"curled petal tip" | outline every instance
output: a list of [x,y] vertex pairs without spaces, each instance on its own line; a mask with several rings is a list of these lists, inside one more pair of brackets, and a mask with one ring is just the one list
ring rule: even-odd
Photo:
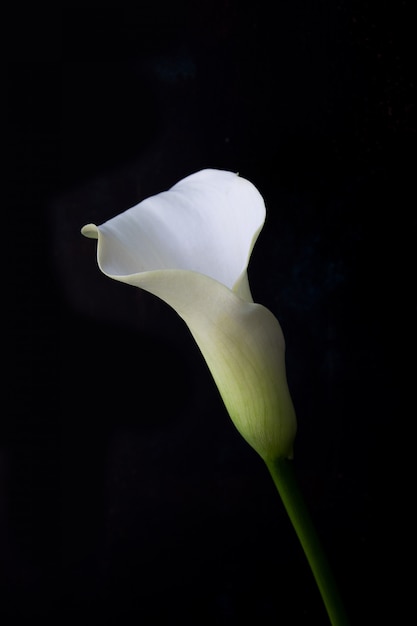
[[98,229],[96,225],[94,224],[88,224],[84,226],[83,226],[81,230],[82,235],[83,235],[88,238],[94,239],[98,239]]

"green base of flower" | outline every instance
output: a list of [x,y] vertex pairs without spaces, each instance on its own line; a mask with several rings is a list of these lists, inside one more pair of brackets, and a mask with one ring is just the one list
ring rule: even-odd
[[350,626],[329,565],[322,548],[309,513],[295,477],[293,470],[292,462],[286,459],[278,459],[272,462],[266,461],[267,466],[304,551],[319,589],[332,626]]

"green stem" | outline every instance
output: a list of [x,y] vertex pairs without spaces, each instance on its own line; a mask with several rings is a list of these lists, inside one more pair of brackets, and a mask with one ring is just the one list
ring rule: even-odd
[[341,599],[330,568],[322,548],[311,518],[293,472],[292,462],[286,459],[279,459],[271,462],[266,460],[266,464],[296,532],[310,566],[319,589],[332,626],[348,626],[348,622]]

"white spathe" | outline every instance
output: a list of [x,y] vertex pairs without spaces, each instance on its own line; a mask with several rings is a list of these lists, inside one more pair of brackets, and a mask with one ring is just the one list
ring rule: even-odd
[[266,460],[291,456],[296,429],[296,418],[286,379],[285,364],[285,343],[280,325],[271,312],[261,305],[253,303],[247,279],[247,268],[251,252],[265,220],[265,206],[262,197],[250,182],[231,172],[209,169],[190,175],[165,192],[149,198],[98,227],[92,224],[83,227],[82,232],[85,236],[98,239],[97,259],[101,271],[111,278],[142,288],[164,300],[183,318],[195,339],[206,361],[233,422],[246,441]]

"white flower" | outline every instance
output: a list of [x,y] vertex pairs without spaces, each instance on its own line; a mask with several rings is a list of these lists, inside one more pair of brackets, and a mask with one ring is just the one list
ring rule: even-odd
[[272,313],[263,306],[253,303],[247,277],[247,267],[253,247],[265,221],[265,207],[262,197],[250,182],[231,172],[207,169],[186,177],[167,191],[147,199],[98,227],[92,224],[83,227],[82,232],[85,236],[98,239],[97,259],[101,271],[111,278],[142,288],[164,300],[181,316],[188,326],[206,361],[232,420],[240,433],[265,461],[291,456],[296,429],[295,413],[287,385],[285,367],[285,345],[281,327]]

